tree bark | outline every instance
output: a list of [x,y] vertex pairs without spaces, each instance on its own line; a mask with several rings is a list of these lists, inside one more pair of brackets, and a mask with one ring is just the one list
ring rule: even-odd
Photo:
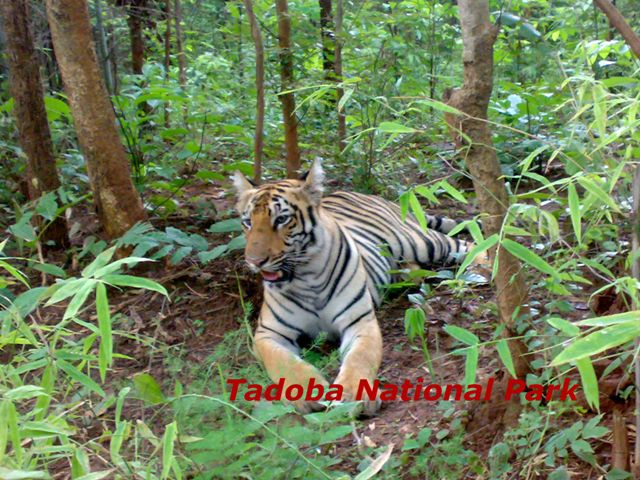
[[107,89],[110,93],[114,93],[113,78],[111,69],[111,65],[108,59],[108,51],[107,38],[103,22],[102,0],[95,0],[96,28],[98,53],[104,76]]
[[[276,0],[276,12],[278,20],[278,35],[280,66],[281,90],[285,92],[292,89],[294,84],[293,65],[293,56],[291,46],[291,26],[287,0]],[[287,174],[288,178],[297,178],[300,165],[300,152],[298,143],[297,120],[295,112],[295,98],[293,92],[283,93],[279,95],[282,105],[285,135],[286,163]]]
[[610,0],[593,0],[595,5],[607,16],[611,25],[620,33],[632,50],[636,57],[640,58],[640,37],[638,37],[617,8],[612,4]]
[[256,85],[256,123],[254,141],[254,181],[257,185],[261,182],[264,128],[265,103],[264,94],[264,50],[261,33],[259,27],[253,8],[251,0],[243,0],[251,28],[252,37],[254,42],[256,59],[256,77],[255,81]]
[[334,29],[332,14],[332,0],[319,0],[320,14],[320,28],[322,48],[323,65],[323,69],[325,73],[325,77],[329,79],[334,77],[335,46],[333,29]]
[[179,71],[179,84],[184,88],[187,82],[186,77],[186,59],[183,46],[183,34],[181,22],[182,22],[181,0],[175,0],[175,7],[174,11],[176,35],[176,46]]
[[113,94],[117,95],[119,91],[118,62],[117,45],[113,24],[115,15],[114,11],[115,11],[114,7],[107,3],[110,21],[107,27],[107,36],[108,34],[107,43],[108,58],[113,78]]
[[[509,200],[498,159],[493,146],[491,134],[487,122],[487,110],[493,86],[493,46],[498,30],[490,22],[488,0],[458,0],[463,46],[464,79],[462,88],[454,90],[446,103],[466,114],[455,119],[457,129],[465,134],[472,142],[464,145],[466,165],[472,177],[479,207],[487,216],[483,221],[483,227],[488,236],[500,231],[509,206]],[[490,251],[491,260],[497,255],[499,260],[495,281],[497,300],[500,322],[505,325],[505,336],[514,337],[514,317],[528,315],[528,295],[522,268],[519,261],[503,247]],[[523,341],[511,339],[509,345],[518,379],[524,379],[530,371],[530,366],[525,356],[527,350]],[[512,403],[507,410],[504,420],[505,424],[510,425],[517,421],[520,404],[518,398],[517,403]]]
[[[6,50],[10,76],[10,87],[14,102],[14,112],[21,147],[27,158],[27,166],[26,171],[29,199],[35,201],[47,192],[54,191],[61,185],[56,168],[50,131],[46,113],[43,90],[38,62],[30,27],[29,0],[0,1],[0,11],[6,38]],[[52,241],[58,248],[70,245],[65,217],[56,218],[47,228],[43,219],[38,219],[39,227],[43,229],[41,239],[45,241]]]
[[[342,39],[343,31],[342,27],[344,14],[343,5],[343,0],[336,0],[335,32],[335,48],[334,69],[336,81],[343,82],[342,54],[343,38]],[[340,86],[337,90],[338,120],[338,139],[340,152],[342,152],[346,146],[346,115],[344,107],[340,108],[340,101],[344,95],[344,89]]]
[[131,63],[132,73],[139,75],[143,74],[143,69],[145,57],[145,51],[143,27],[143,20],[146,0],[132,0],[128,7],[128,22],[130,39],[131,57]]
[[100,71],[93,43],[88,8],[85,0],[46,0],[46,7],[59,66],[62,74],[65,90],[69,100],[79,143],[85,158],[91,186],[98,215],[106,234],[110,238],[121,236],[137,222],[145,220],[146,216],[141,200],[132,183],[128,159],[116,129],[116,119]]

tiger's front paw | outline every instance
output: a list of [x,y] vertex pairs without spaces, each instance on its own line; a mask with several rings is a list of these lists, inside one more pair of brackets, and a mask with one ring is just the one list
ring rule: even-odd
[[358,414],[368,417],[374,416],[381,406],[381,402],[378,397],[370,398],[366,390],[363,389],[359,399],[358,396],[361,381],[367,381],[371,384],[372,380],[363,375],[353,373],[351,374],[340,374],[334,383],[339,384],[343,387],[343,392],[342,401],[347,402],[360,401],[362,409]]

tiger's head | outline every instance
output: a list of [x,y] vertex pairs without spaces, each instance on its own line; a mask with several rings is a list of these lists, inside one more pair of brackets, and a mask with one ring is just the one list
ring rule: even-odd
[[324,174],[320,162],[316,160],[309,171],[298,180],[290,179],[256,186],[241,173],[236,171],[233,182],[237,192],[237,201],[236,208],[240,216],[246,239],[245,260],[252,271],[261,273],[264,280],[271,283],[290,281],[293,277],[297,266],[308,262],[310,257],[318,250],[318,208],[322,198]]

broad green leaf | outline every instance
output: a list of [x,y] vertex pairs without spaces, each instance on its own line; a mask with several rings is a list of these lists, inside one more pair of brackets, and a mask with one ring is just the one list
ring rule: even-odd
[[46,471],[25,470],[11,469],[0,466],[0,479],[5,480],[28,480],[51,479],[50,475]]
[[590,357],[614,347],[622,345],[634,339],[635,337],[640,336],[640,322],[636,321],[611,325],[584,337],[575,340],[553,359],[550,366],[555,366],[570,362],[575,362],[583,358]]
[[240,235],[240,236],[233,238],[226,246],[228,251],[232,251],[242,249],[246,246],[246,239],[244,235]]
[[39,199],[35,209],[38,214],[48,221],[53,220],[58,210],[58,206],[55,192],[48,192],[43,195]]
[[469,331],[460,327],[453,325],[445,325],[444,329],[446,333],[463,343],[470,346],[479,345],[479,339],[476,335]]
[[109,274],[102,277],[101,280],[109,284],[122,287],[140,288],[160,293],[168,297],[168,292],[162,285],[152,280],[146,278],[127,275],[115,274]]
[[506,339],[500,339],[496,344],[496,348],[498,352],[499,356],[507,370],[513,378],[517,378],[512,356]]
[[228,248],[226,244],[220,245],[207,252],[201,252],[197,255],[200,261],[205,264],[218,258],[227,252]]
[[594,368],[591,359],[587,357],[576,361],[575,363],[580,375],[584,393],[587,401],[589,405],[599,411],[599,392],[598,383]]
[[141,399],[151,404],[159,404],[164,402],[165,398],[157,381],[148,373],[141,373],[136,375],[135,374],[133,381],[139,394]]
[[524,246],[510,239],[503,239],[501,245],[510,253],[528,265],[537,269],[544,273],[554,277],[558,277],[558,272],[550,265],[538,255]]
[[207,231],[211,233],[217,233],[238,232],[242,231],[241,220],[238,218],[232,218],[217,222],[211,225]]

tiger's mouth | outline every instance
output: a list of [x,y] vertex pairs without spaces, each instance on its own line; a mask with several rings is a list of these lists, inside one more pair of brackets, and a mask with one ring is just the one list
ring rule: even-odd
[[270,271],[264,270],[260,270],[260,273],[264,281],[271,283],[277,283],[282,282],[289,281],[293,278],[293,273],[287,270]]

